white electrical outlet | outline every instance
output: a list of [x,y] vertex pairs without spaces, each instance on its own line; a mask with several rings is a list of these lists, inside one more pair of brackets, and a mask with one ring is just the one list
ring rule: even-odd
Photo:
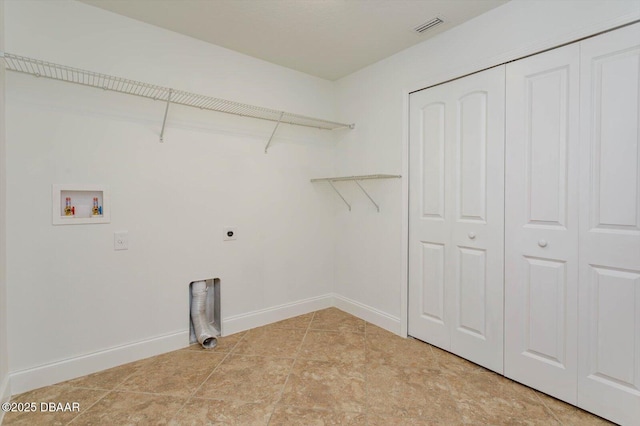
[[114,233],[114,250],[128,250],[128,231],[120,231]]
[[235,227],[224,227],[223,230],[223,240],[225,241],[236,240],[237,238],[237,227],[233,226]]

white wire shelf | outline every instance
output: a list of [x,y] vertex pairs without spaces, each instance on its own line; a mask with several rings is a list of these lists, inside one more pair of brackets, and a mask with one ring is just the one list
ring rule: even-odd
[[[266,147],[265,153],[277,128],[280,123],[330,130],[342,129],[346,128],[353,129],[355,125],[314,118],[288,112],[271,109],[183,91],[142,82],[108,75],[3,52],[0,52],[7,70],[101,89],[167,102],[167,106],[172,103],[202,109],[276,122],[276,127]],[[161,142],[163,137],[167,111],[166,110],[161,135]]]
[[318,182],[328,182],[333,189],[347,206],[350,212],[351,210],[351,206],[333,183],[343,181],[353,181],[368,198],[380,213],[380,208],[379,206],[359,182],[362,180],[385,179],[392,179],[401,178],[401,175],[377,174],[365,175],[351,176],[335,177],[317,178],[311,179],[311,183]]

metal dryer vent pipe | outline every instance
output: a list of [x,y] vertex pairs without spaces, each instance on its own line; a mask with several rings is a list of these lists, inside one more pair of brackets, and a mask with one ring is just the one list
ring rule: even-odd
[[217,344],[216,331],[207,320],[206,315],[206,307],[207,285],[205,281],[197,281],[192,283],[191,288],[192,295],[191,310],[191,317],[193,324],[196,337],[199,343],[206,349],[213,349]]

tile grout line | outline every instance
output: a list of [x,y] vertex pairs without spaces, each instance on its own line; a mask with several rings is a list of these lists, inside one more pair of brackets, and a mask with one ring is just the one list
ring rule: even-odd
[[[460,417],[460,419],[464,424],[468,424],[464,417],[458,398],[451,398],[455,403],[455,408],[456,412]],[[439,369],[441,369],[441,358],[440,354],[434,353],[433,346],[429,344],[429,348],[433,356],[437,361]],[[453,391],[450,378],[447,378],[447,388],[449,395],[453,395]]]
[[563,425],[563,422],[558,418],[553,410],[542,400],[536,391],[532,390],[534,393],[536,397],[542,404],[551,414],[558,422],[561,425]]
[[[419,341],[427,345],[432,356],[436,360],[438,371],[442,371],[441,361],[442,363],[442,353],[436,353],[434,349],[434,345],[430,344],[431,343],[421,341],[418,339],[413,338],[414,340]],[[469,424],[469,422],[465,421],[464,417],[463,412],[460,407],[459,400],[456,398],[452,398],[455,403],[456,411],[460,418],[463,424]],[[451,380],[447,378],[447,386],[449,395],[453,394],[451,386]],[[457,356],[447,351],[443,351],[454,356]]]
[[231,355],[240,342],[244,340],[251,330],[248,330],[236,343],[226,354],[203,381],[189,396],[185,398],[185,401],[182,405],[169,420],[168,423],[171,423],[177,416],[187,404],[195,395],[216,371],[220,365],[222,365],[227,358]]
[[303,346],[312,323],[315,317],[316,311],[314,311],[305,331],[305,335],[304,335],[292,364],[290,368],[277,401],[275,401],[273,409],[269,418],[267,422],[267,426],[270,424],[272,417],[277,407],[278,402],[281,400],[293,369],[300,355],[300,352]]
[[[346,409],[336,409],[321,407],[311,407],[303,405],[289,404],[279,404],[280,407],[289,407],[312,411],[319,411],[327,413],[340,413],[359,414],[363,414],[363,412]],[[414,418],[420,418],[418,417],[411,417]]]
[[[180,398],[179,396],[159,393],[138,391],[123,389],[120,387],[130,378],[137,373],[137,369],[118,382],[112,389],[96,388],[66,385],[67,386],[74,389],[82,389],[98,391],[104,391],[105,394],[88,407],[87,411],[104,398],[110,394],[119,392],[157,396]],[[185,401],[182,405],[168,421],[172,421],[177,416],[190,400],[195,399],[195,395],[217,370],[220,365],[229,357],[240,343],[244,340],[251,330],[248,330],[229,350],[222,359],[211,372],[195,390],[190,395],[185,398]],[[315,311],[305,330],[305,334],[299,348],[300,350],[315,316]],[[84,413],[84,411],[71,419],[67,424],[71,423]],[[287,377],[287,381],[297,358],[297,357],[295,357]],[[55,384],[52,386],[60,386],[63,384]],[[284,386],[281,392],[281,397],[284,390]],[[207,356],[203,352],[202,356]],[[149,359],[155,358],[151,356]]]
[[107,396],[113,392],[113,390],[109,390],[111,391],[108,391],[103,395],[99,398],[84,411],[80,413],[79,413],[75,416],[68,422],[65,424],[67,425],[71,424],[73,422],[82,415],[89,411],[90,409]]
[[[129,379],[135,374],[136,374],[138,370],[142,365],[139,365],[135,370],[135,371],[130,374],[123,380],[116,385],[112,390],[112,391],[116,391],[117,390]],[[143,361],[147,361],[151,362],[151,359],[155,357],[151,357],[146,359],[140,360],[137,362]]]
[[[88,388],[76,387],[76,389],[86,389],[107,391],[103,396],[99,398],[85,410],[77,415],[66,424],[69,425],[79,417],[90,410],[94,406],[99,402],[110,394],[116,391],[118,387],[120,387],[123,383],[134,375],[137,371],[137,369],[125,377],[122,381],[118,382],[113,388],[108,390],[106,389],[98,389]],[[121,367],[119,366],[114,368]],[[136,362],[138,361],[133,361]],[[72,387],[74,386],[69,386]]]
[[[308,359],[305,354],[310,353],[309,348],[303,351],[309,331],[312,333],[311,342],[315,332],[328,333],[343,333],[343,330],[331,330],[315,329],[313,324],[318,310],[312,313],[301,340],[293,357],[288,359],[292,361],[288,373],[284,376],[285,378],[280,392],[273,396],[277,397],[272,404],[271,411],[267,405],[262,413],[261,421],[265,421],[264,425],[275,425],[279,420],[273,418],[275,411],[279,411],[281,415],[293,415],[294,417],[298,415],[296,408],[333,413],[352,413],[357,416],[358,412],[364,414],[362,419],[364,424],[367,426],[375,422],[377,417],[384,421],[388,417],[388,422],[392,418],[391,413],[374,413],[369,410],[372,397],[372,391],[377,388],[370,381],[370,373],[376,373],[375,369],[376,363],[371,364],[371,361],[376,359],[376,337],[385,338],[385,336],[376,334],[376,328],[373,324],[363,321],[364,353],[364,393],[365,399],[363,412],[354,411],[341,409],[337,410],[331,408],[317,407],[312,408],[304,404],[298,406],[294,400],[288,400],[294,404],[288,404],[282,403],[288,384],[288,380],[296,380],[291,378],[292,372],[299,363],[303,363]],[[193,392],[184,396],[176,396],[168,394],[149,392],[145,392],[123,389],[122,386],[140,371],[141,365],[133,369],[133,372],[124,376],[124,378],[111,381],[115,385],[102,387],[74,386],[63,382],[51,385],[53,387],[65,387],[70,391],[78,392],[83,390],[86,391],[91,391],[97,394],[103,393],[103,395],[97,397],[95,401],[87,404],[87,408],[78,413],[68,420],[64,420],[64,425],[73,426],[87,420],[95,414],[102,415],[113,409],[108,407],[100,406],[99,403],[104,400],[109,404],[109,396],[123,393],[125,394],[130,393],[132,398],[135,394],[144,395],[149,395],[149,397],[170,397],[176,399],[176,404],[179,408],[167,413],[165,419],[171,424],[179,418],[181,412],[185,411],[185,415],[190,415],[191,410],[184,410],[190,401],[197,400],[214,400],[226,402],[231,400],[224,398],[202,398],[196,396],[205,384],[213,377],[223,364],[233,356],[242,355],[234,351],[240,351],[241,342],[251,340],[248,336],[254,329],[248,331],[239,338],[235,344],[230,344],[223,354],[222,350],[216,354],[210,353],[215,351],[206,351],[198,350],[193,352],[201,354],[195,357],[197,361],[205,357],[213,355],[214,359],[219,358],[220,359],[212,370]],[[528,389],[529,393],[520,393],[523,394],[516,399],[519,401],[529,401],[533,402],[537,401],[545,410],[547,414],[545,417],[547,422],[556,421],[558,425],[563,426],[568,423],[561,421],[559,417],[562,412],[562,408],[559,404],[557,410],[550,408],[555,406],[552,397],[544,398],[542,393],[521,384],[498,374],[482,368],[476,365],[474,370],[474,364],[466,365],[461,365],[460,369],[455,362],[456,368],[452,370],[456,372],[454,377],[448,374],[442,378],[446,378],[441,389],[450,394],[458,388],[454,379],[457,375],[462,378],[468,373],[477,374],[478,370],[482,374],[496,375],[499,379],[507,379],[507,382]],[[427,353],[432,354],[433,365],[442,373],[441,367],[449,364],[449,356],[464,359],[447,351],[441,351],[435,346],[426,343],[428,347]],[[499,416],[494,419],[497,421],[502,420],[506,420],[515,414],[518,417],[526,420],[527,416],[522,413],[519,416],[513,407],[506,416]],[[458,399],[454,398],[455,406],[454,411],[461,416],[468,411],[468,407],[464,409],[464,404],[462,405]],[[467,419],[460,418],[460,424],[476,424],[476,417],[472,411]],[[270,358],[272,356],[255,355],[248,354],[247,356]],[[422,417],[411,415],[406,419],[422,419]],[[248,404],[255,403],[254,401],[237,401]],[[531,401],[529,397],[531,391],[535,396]],[[434,418],[441,417],[441,414],[434,413]],[[536,416],[536,418],[529,417],[531,420],[542,419]],[[347,334],[357,334],[354,332],[346,331]],[[486,377],[491,377],[479,375],[479,378]],[[178,399],[184,399],[182,404]],[[93,409],[94,413],[87,414]],[[302,327],[296,329],[302,331]],[[94,382],[100,383],[100,379]],[[286,410],[292,410],[289,414]],[[394,350],[393,354],[399,353]],[[322,413],[321,417],[326,416]],[[156,357],[150,357],[150,360]],[[404,366],[404,363],[398,366]],[[370,344],[373,340],[374,344]],[[426,379],[431,380],[427,376]],[[451,413],[455,413],[452,409]],[[234,418],[238,418],[236,414]]]

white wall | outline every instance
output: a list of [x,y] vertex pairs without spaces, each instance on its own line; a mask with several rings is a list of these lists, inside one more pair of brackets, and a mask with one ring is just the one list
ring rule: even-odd
[[[221,278],[223,328],[226,333],[331,304],[333,268],[333,211],[330,189],[309,183],[309,178],[333,174],[334,133],[282,125],[266,156],[263,151],[274,124],[266,122],[176,106],[171,106],[163,145],[158,140],[165,105],[148,100],[9,72],[7,78],[8,236],[9,358],[14,392],[19,392],[188,344],[188,283],[196,279]],[[334,84],[72,1],[11,1],[6,4],[6,48],[9,52],[209,95],[330,119],[334,118]],[[105,184],[111,188],[112,210],[110,225],[51,226],[51,184]],[[113,232],[129,230],[129,251],[113,251]],[[238,225],[238,241],[222,242],[222,226]],[[252,313],[302,301],[289,309]]]
[[[6,282],[6,193],[5,189],[6,175],[6,157],[5,153],[6,149],[5,138],[5,75],[4,67],[0,66],[0,403],[4,402],[10,397],[7,332],[7,305]],[[0,50],[4,50],[4,0],[0,0]],[[0,412],[0,422],[1,424],[4,412]]]
[[[355,130],[340,134],[282,126],[267,156],[262,151],[274,125],[270,123],[172,106],[164,144],[157,142],[165,105],[151,101],[12,73],[7,74],[7,264],[9,356],[13,390],[19,392],[185,345],[188,332],[188,283],[196,279],[218,277],[222,280],[224,326],[227,333],[332,303],[329,293],[338,292],[338,305],[397,332],[402,333],[406,292],[406,180],[372,181],[363,184],[382,206],[379,214],[354,184],[341,184],[354,209],[350,214],[326,185],[308,184],[308,178],[338,174],[406,173],[406,92],[639,18],[640,1],[515,1],[334,83],[289,70],[72,1],[9,1],[6,5],[6,51],[177,88],[318,117],[358,123]],[[112,223],[105,225],[51,226],[50,200],[52,183],[90,183],[110,185],[112,193]],[[113,252],[113,231],[129,230],[129,251]],[[239,226],[239,241],[222,243],[221,228],[226,225]]]
[[[616,1],[560,0],[552,1],[514,0],[470,21],[338,81],[337,88],[339,114],[357,123],[356,130],[345,135],[337,147],[336,162],[339,174],[401,173],[407,175],[406,157],[408,120],[407,115],[408,91],[414,90],[604,30],[640,18],[640,1]],[[336,257],[336,292],[367,307],[372,316],[384,319],[385,324],[395,319],[394,332],[406,333],[406,285],[407,185],[406,178],[401,182],[370,183],[370,190],[381,200],[381,213],[377,214],[363,197],[354,192],[348,196],[357,202],[350,214],[346,209],[337,212]]]

